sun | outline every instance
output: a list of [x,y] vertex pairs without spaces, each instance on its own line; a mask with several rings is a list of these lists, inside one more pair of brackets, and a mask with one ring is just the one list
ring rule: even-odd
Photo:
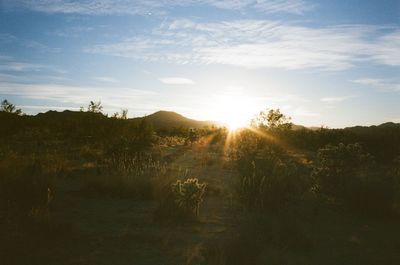
[[234,131],[241,128],[248,126],[252,116],[253,116],[253,106],[248,98],[237,96],[225,96],[220,98],[219,99],[214,106],[213,110],[216,120],[227,126],[230,131]]
[[237,117],[228,117],[225,122],[227,126],[230,131],[235,131],[241,128],[248,126],[248,124],[247,120],[246,120],[240,116],[235,116]]

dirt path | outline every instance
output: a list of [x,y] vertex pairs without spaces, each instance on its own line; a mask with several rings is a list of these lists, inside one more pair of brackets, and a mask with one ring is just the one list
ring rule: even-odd
[[201,141],[199,143],[194,145],[186,150],[170,164],[170,168],[174,169],[177,173],[178,178],[195,177],[202,181],[206,182],[208,184],[209,194],[222,194],[227,197],[232,190],[232,185],[236,176],[237,172],[228,162],[226,155],[223,150],[223,146],[219,145],[210,145]]
[[195,145],[189,148],[184,148],[169,165],[172,172],[183,173],[178,178],[184,178],[183,172],[188,172],[187,177],[197,177],[202,182],[208,182],[208,193],[201,207],[199,222],[172,226],[163,225],[154,220],[154,212],[158,204],[153,201],[136,201],[128,199],[89,197],[80,196],[77,192],[71,191],[65,194],[63,200],[58,202],[53,213],[55,218],[74,225],[75,230],[79,231],[87,244],[77,244],[74,253],[80,253],[64,264],[133,264],[137,265],[146,264],[195,264],[202,260],[201,249],[204,243],[221,240],[229,234],[229,230],[235,225],[235,218],[231,210],[228,189],[231,185],[235,172],[226,165],[226,158],[215,147],[205,148],[199,145]]

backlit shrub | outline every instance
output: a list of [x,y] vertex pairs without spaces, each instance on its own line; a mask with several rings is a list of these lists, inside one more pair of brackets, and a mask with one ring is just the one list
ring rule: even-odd
[[199,209],[200,205],[203,200],[203,196],[205,191],[206,185],[205,183],[201,184],[199,183],[197,178],[189,178],[183,182],[178,179],[172,186],[172,192],[177,206],[189,215],[192,215],[198,218],[199,214]]

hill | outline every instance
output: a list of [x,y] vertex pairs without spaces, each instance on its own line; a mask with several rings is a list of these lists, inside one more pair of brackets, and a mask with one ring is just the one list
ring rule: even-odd
[[217,124],[215,122],[207,121],[200,121],[192,119],[187,118],[182,115],[175,112],[169,111],[159,111],[147,116],[130,119],[136,121],[140,121],[144,119],[152,125],[155,129],[178,128],[202,128],[206,126],[210,127]]
[[63,135],[67,137],[75,137],[101,135],[105,136],[113,134],[117,135],[129,131],[133,131],[141,126],[141,121],[145,120],[154,130],[166,130],[178,128],[183,129],[194,128],[199,129],[208,126],[217,125],[217,123],[208,121],[200,121],[187,118],[175,112],[163,111],[159,111],[147,116],[128,119],[125,120],[121,119],[111,118],[99,113],[83,112],[66,110],[62,112],[54,111],[49,111],[45,113],[40,113],[36,115],[26,115],[20,116],[3,112],[0,112],[0,121],[3,126],[0,126],[0,135],[6,136],[13,132],[11,135],[31,133],[35,133],[41,136],[48,135],[52,135],[52,137]]

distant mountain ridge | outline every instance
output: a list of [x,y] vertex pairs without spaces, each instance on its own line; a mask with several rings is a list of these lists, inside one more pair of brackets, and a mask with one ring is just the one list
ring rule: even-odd
[[[202,121],[188,118],[176,112],[160,110],[149,115],[141,117],[130,118],[126,120],[128,122],[137,123],[145,119],[155,129],[186,128],[201,128],[215,126],[224,126],[224,124],[213,121]],[[25,121],[29,124],[34,124],[36,121],[43,125],[46,124],[64,124],[72,122],[77,122],[83,118],[87,120],[102,120],[110,118],[100,113],[83,112],[77,111],[65,110],[61,112],[51,110],[44,113],[39,113],[35,115],[29,115],[19,116],[21,122]],[[379,125],[363,126],[353,126],[342,128],[328,128],[332,130],[339,130],[350,131],[356,133],[361,133],[370,131],[385,130],[400,130],[400,123],[388,122]],[[319,130],[321,127],[308,127],[297,124],[293,124],[292,129],[296,131],[299,130]],[[8,113],[0,112],[0,119],[4,121],[17,116],[13,115],[9,115]]]
[[[136,117],[127,119],[126,122],[137,123],[142,122],[140,121],[145,120],[155,129],[184,128],[194,128],[198,129],[206,127],[217,126],[221,126],[219,123],[211,121],[201,121],[188,118],[182,115],[172,111],[165,111],[161,110],[146,116],[140,117]],[[107,119],[107,116],[103,115],[100,113],[83,112],[77,111],[66,110],[61,112],[57,111],[48,111],[44,113],[39,113],[33,116],[28,115],[24,116],[19,116],[24,120],[34,120],[44,122],[46,123],[59,124],[67,123],[77,121],[83,118],[87,119],[100,120]]]
[[207,126],[210,127],[214,125],[218,125],[218,122],[206,121],[201,121],[188,118],[182,115],[172,111],[165,111],[161,110],[149,115],[142,117],[136,117],[129,120],[136,121],[140,121],[144,119],[152,125],[155,129],[178,128],[180,127],[185,128],[202,128]]

